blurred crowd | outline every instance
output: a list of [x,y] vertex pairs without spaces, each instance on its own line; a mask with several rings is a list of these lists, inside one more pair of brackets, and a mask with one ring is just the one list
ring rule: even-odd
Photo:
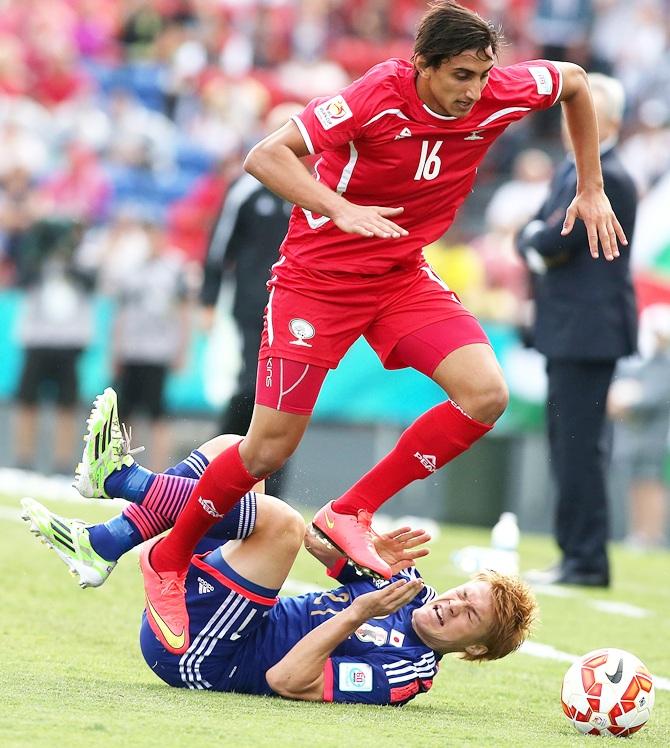
[[[166,244],[197,267],[204,261],[210,229],[231,181],[239,172],[243,154],[261,135],[265,115],[278,103],[332,93],[382,58],[410,55],[415,24],[427,5],[423,0],[2,0],[0,8],[0,287],[22,283],[22,241],[38,221],[69,218],[78,224],[103,277],[141,254],[134,250],[146,241],[147,226],[162,225]],[[501,64],[537,57],[572,60],[620,78],[626,87],[628,104],[622,151],[642,194],[651,193],[666,174],[670,160],[670,92],[667,0],[473,0],[469,5],[505,29]],[[438,269],[481,317],[516,322],[525,293],[524,271],[512,249],[511,237],[543,200],[560,142],[555,110],[513,130],[497,144],[481,171],[477,192],[448,238],[429,252]]]

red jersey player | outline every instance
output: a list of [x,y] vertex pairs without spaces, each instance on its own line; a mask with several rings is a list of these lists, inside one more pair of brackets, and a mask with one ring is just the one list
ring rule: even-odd
[[[370,517],[382,503],[414,480],[429,476],[489,431],[506,406],[508,395],[501,371],[481,326],[424,261],[421,248],[444,234],[474,183],[476,170],[487,149],[508,125],[533,111],[562,102],[577,160],[578,192],[566,215],[564,234],[570,231],[577,217],[586,223],[592,256],[597,257],[599,243],[608,261],[618,256],[617,240],[627,241],[603,191],[596,122],[585,72],[577,65],[538,60],[497,69],[494,64],[499,35],[485,20],[454,2],[441,1],[429,8],[418,29],[412,61],[388,60],[336,95],[311,102],[300,115],[257,145],[247,157],[245,168],[279,195],[295,204],[289,229],[273,271],[259,360],[255,409],[248,435],[210,463],[171,533],[141,556],[153,632],[169,647],[163,631],[186,636],[181,652],[188,648],[188,620],[183,595],[185,573],[197,541],[257,481],[278,469],[297,447],[309,421],[323,379],[360,335],[364,336],[387,368],[414,367],[437,382],[450,398],[421,416],[402,434],[396,447],[341,497],[320,509],[312,524],[359,567],[387,579],[391,570],[377,554],[371,541]],[[314,180],[298,159],[310,153],[319,155]]]

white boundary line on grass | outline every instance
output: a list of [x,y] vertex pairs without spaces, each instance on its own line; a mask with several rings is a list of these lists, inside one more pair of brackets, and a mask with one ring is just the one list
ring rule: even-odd
[[[526,641],[521,647],[519,651],[528,655],[541,658],[567,662],[571,663],[579,659],[579,656],[570,654],[559,650],[553,646],[531,641]],[[659,690],[670,691],[670,679],[662,677],[657,675],[653,675],[654,686]]]

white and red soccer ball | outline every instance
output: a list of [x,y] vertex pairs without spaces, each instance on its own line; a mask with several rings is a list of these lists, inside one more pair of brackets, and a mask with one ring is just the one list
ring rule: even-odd
[[563,680],[561,695],[562,708],[567,718],[581,734],[628,736],[642,728],[649,718],[654,702],[654,688],[652,675],[638,658],[626,651],[613,648],[607,648],[590,652],[577,660],[568,670]]

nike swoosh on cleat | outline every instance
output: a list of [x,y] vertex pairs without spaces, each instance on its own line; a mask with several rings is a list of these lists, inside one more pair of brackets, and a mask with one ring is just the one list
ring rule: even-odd
[[620,658],[617,669],[613,675],[605,673],[609,681],[614,684],[618,684],[621,680],[623,672],[623,660],[624,659]]
[[330,519],[328,514],[327,511],[324,511],[324,516],[326,524],[329,529],[333,529],[335,525],[335,521]]
[[146,602],[147,609],[156,624],[157,625],[170,648],[177,650],[183,648],[185,641],[185,632],[183,628],[179,635],[175,634],[157,612],[147,597]]

